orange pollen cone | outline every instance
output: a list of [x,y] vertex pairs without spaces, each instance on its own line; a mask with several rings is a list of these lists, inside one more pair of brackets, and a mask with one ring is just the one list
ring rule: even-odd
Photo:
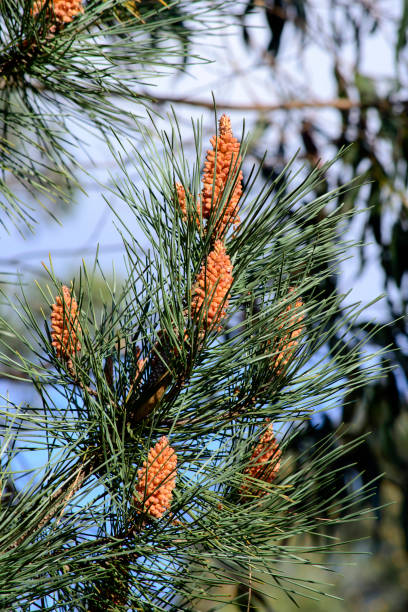
[[192,310],[194,318],[199,322],[201,314],[200,312],[203,307],[204,311],[201,319],[205,328],[220,321],[225,316],[229,300],[229,292],[233,281],[231,260],[227,253],[224,244],[219,240],[215,241],[214,248],[209,254],[197,277],[193,290],[192,305]]
[[[51,0],[48,4],[48,9],[53,17],[54,16],[56,21],[62,24],[71,22],[76,15],[85,11],[82,5],[82,0]],[[38,15],[46,3],[45,0],[41,0],[34,3],[33,10],[33,16]]]
[[243,177],[242,172],[237,170],[242,160],[239,155],[240,143],[232,134],[230,118],[224,114],[219,120],[219,136],[213,136],[210,141],[213,148],[208,150],[204,167],[202,197],[201,195],[202,216],[204,220],[210,218],[212,211],[217,210],[225,189],[228,185],[229,194],[218,220],[217,232],[221,234],[231,225],[237,226],[240,222],[238,215],[238,203],[242,194],[242,183]]
[[[300,297],[293,304],[289,304],[286,308],[282,317],[283,321],[278,330],[286,328],[290,330],[287,334],[283,335],[277,343],[276,350],[278,352],[277,356],[273,358],[272,366],[278,375],[280,375],[292,358],[293,355],[299,342],[299,337],[302,333],[304,327],[302,323],[304,316],[302,312],[303,303]],[[290,293],[295,290],[291,287],[289,291]]]
[[149,451],[147,461],[143,461],[143,465],[138,471],[138,479],[133,500],[136,507],[142,512],[159,519],[170,507],[172,499],[172,493],[176,483],[177,467],[177,457],[173,448],[169,446],[169,442],[166,436],[162,436],[160,440]]
[[186,195],[185,190],[182,184],[177,182],[175,186],[176,186],[177,198],[183,217],[183,218],[186,222],[187,219],[187,214]]
[[[280,462],[281,452],[273,432],[273,426],[271,422],[257,444],[253,451],[249,465],[245,469],[244,474],[249,476],[252,479],[260,480],[267,483],[271,483],[276,477],[280,468]],[[247,478],[241,488],[240,492],[242,496],[248,493],[259,496],[265,493],[265,491],[256,487],[256,483],[250,482]]]
[[[187,198],[185,190],[182,184],[177,182],[175,185],[176,189],[177,196],[177,200],[182,214],[183,220],[186,222],[188,218],[187,203]],[[200,226],[200,211],[199,204],[200,203],[196,202],[195,210],[194,213],[196,217],[196,222],[199,229]]]
[[51,330],[52,344],[56,350],[57,357],[63,357],[68,359],[81,349],[81,344],[78,338],[78,334],[82,332],[78,317],[78,307],[75,298],[71,296],[70,290],[66,286],[62,286],[62,296],[56,296],[56,303],[52,304],[51,323]]

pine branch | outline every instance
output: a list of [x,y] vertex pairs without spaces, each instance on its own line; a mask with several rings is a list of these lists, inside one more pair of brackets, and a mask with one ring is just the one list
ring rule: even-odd
[[[120,289],[104,279],[106,295],[101,305],[94,300],[94,279],[100,268],[96,258],[93,270],[84,265],[74,283],[62,284],[48,264],[49,283],[38,287],[44,308],[41,325],[26,294],[8,304],[21,326],[18,332],[9,316],[0,317],[3,365],[20,371],[34,383],[38,398],[24,408],[7,399],[1,413],[24,452],[48,451],[45,466],[17,494],[15,506],[0,506],[0,518],[5,526],[0,539],[0,585],[10,581],[9,567],[19,563],[18,580],[11,583],[1,604],[14,606],[44,598],[49,609],[98,609],[105,607],[194,610],[211,586],[229,581],[255,593],[259,587],[256,569],[262,565],[265,579],[292,595],[300,590],[281,569],[280,561],[308,562],[293,540],[301,534],[326,536],[341,521],[359,520],[371,491],[349,485],[352,464],[347,458],[362,440],[340,444],[339,434],[331,434],[296,454],[292,452],[299,434],[315,411],[340,404],[345,388],[352,390],[379,372],[365,348],[376,330],[355,338],[352,331],[363,310],[360,304],[342,307],[343,296],[325,295],[321,286],[333,273],[350,246],[339,238],[338,225],[345,213],[322,214],[333,197],[342,197],[343,188],[312,198],[329,165],[323,165],[301,180],[287,167],[284,188],[280,177],[259,187],[259,170],[241,192],[241,168],[246,144],[239,145],[225,116],[207,152],[203,174],[200,125],[193,126],[197,151],[193,163],[186,159],[177,121],[169,133],[159,133],[159,145],[146,136],[146,150],[118,139],[116,157],[121,175],[110,188],[128,204],[150,247],[141,246],[131,222],[116,217],[127,257],[128,275]],[[3,453],[2,479],[18,478],[15,450],[8,444]],[[27,352],[13,348],[8,339],[17,338]],[[142,181],[134,181],[129,174],[133,163]],[[330,537],[318,547],[332,550]]]

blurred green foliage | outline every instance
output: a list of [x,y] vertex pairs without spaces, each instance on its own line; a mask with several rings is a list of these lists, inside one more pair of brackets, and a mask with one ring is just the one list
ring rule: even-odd
[[[382,551],[373,554],[370,534],[375,526],[375,518],[367,519],[364,524],[349,525],[339,533],[340,537],[353,537],[361,540],[348,546],[348,556],[333,553],[328,561],[326,557],[315,555],[310,567],[291,566],[292,576],[304,580],[307,587],[308,581],[317,580],[322,583],[331,584],[331,598],[317,596],[313,599],[303,598],[298,601],[299,608],[286,596],[268,585],[261,594],[255,589],[251,594],[248,609],[248,590],[243,592],[242,605],[230,604],[216,608],[218,612],[240,612],[250,610],[261,612],[295,612],[298,608],[304,612],[388,612],[405,612],[408,607],[408,573],[407,556],[404,550],[398,525],[398,514],[402,499],[398,488],[388,482],[383,489],[384,502],[390,504],[384,510],[384,517],[379,534],[383,543]],[[212,603],[199,605],[200,612],[205,612],[215,609]],[[333,573],[319,567],[319,561],[333,570]]]
[[[362,181],[336,201],[336,206],[352,210],[365,210],[357,238],[362,241],[358,251],[359,266],[352,284],[356,287],[375,257],[385,296],[381,304],[382,320],[389,324],[376,333],[368,348],[388,347],[388,354],[383,363],[394,368],[381,379],[345,394],[341,418],[349,427],[347,437],[369,434],[364,453],[360,449],[355,458],[359,469],[371,476],[385,473],[384,480],[396,487],[401,498],[399,520],[408,549],[408,361],[408,322],[407,317],[408,291],[408,70],[408,0],[393,3],[372,1],[355,3],[350,0],[330,0],[318,11],[314,3],[307,0],[268,0],[262,4],[250,0],[242,13],[242,34],[244,42],[250,46],[254,33],[248,25],[248,17],[253,11],[263,16],[263,22],[268,35],[259,60],[269,69],[272,79],[279,81],[279,71],[285,63],[285,33],[301,49],[298,60],[301,65],[311,45],[318,45],[330,64],[333,77],[333,94],[327,105],[334,117],[329,127],[316,113],[307,92],[299,91],[299,108],[286,110],[287,117],[276,131],[276,112],[263,112],[258,121],[258,138],[253,147],[255,157],[265,141],[276,147],[265,160],[264,175],[274,180],[294,151],[294,141],[306,165],[312,167],[322,163],[331,147],[347,147],[341,162],[326,173],[326,181],[319,187],[322,193],[340,184],[347,178],[362,176]],[[370,41],[381,35],[392,51],[394,65],[393,74],[368,73],[364,61]],[[363,337],[379,320],[370,320],[365,313],[353,327],[352,333],[355,339]],[[333,276],[325,282],[324,291],[327,296],[339,290],[339,276]],[[380,480],[377,493],[373,498],[374,505],[384,501]],[[328,419],[323,427],[333,429],[334,425]],[[377,525],[373,533],[380,537],[381,527]],[[377,512],[377,521],[381,522],[382,512]],[[366,249],[368,241],[376,248]],[[343,225],[339,231],[342,236],[346,230]]]

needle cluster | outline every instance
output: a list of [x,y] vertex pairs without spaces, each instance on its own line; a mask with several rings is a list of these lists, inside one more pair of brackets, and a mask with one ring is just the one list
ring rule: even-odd
[[[8,339],[18,335],[9,319],[0,315],[1,362],[14,378],[17,364],[36,390],[29,406],[8,399],[0,413],[5,429],[0,479],[5,484],[15,475],[18,490],[11,503],[0,503],[0,521],[6,528],[0,542],[0,607],[13,609],[39,601],[44,608],[69,612],[75,607],[86,610],[198,610],[200,598],[242,605],[243,589],[261,592],[270,582],[292,595],[294,582],[284,560],[309,563],[313,548],[299,538],[326,534],[340,522],[361,517],[361,500],[370,495],[350,485],[348,450],[355,452],[358,442],[341,444],[333,432],[296,454],[301,430],[316,410],[338,407],[348,385],[352,390],[378,374],[365,348],[375,330],[347,345],[354,320],[361,316],[361,304],[351,305],[345,316],[339,308],[342,297],[323,295],[321,287],[347,246],[336,243],[339,216],[321,214],[334,195],[310,197],[326,168],[307,177],[301,184],[272,187],[268,182],[256,197],[239,198],[238,144],[233,138],[229,119],[223,115],[205,170],[206,181],[199,204],[204,227],[191,219],[191,194],[201,190],[200,134],[197,127],[195,167],[185,160],[179,128],[162,135],[161,146],[147,138],[144,150],[135,145],[128,160],[121,149],[116,158],[124,177],[111,187],[129,206],[130,218],[116,214],[127,260],[127,276],[122,286],[103,277],[103,304],[95,291],[95,278],[84,263],[75,281],[78,304],[71,289],[64,285],[51,308],[51,338],[38,324],[27,296],[9,305],[32,336],[20,334],[32,357],[10,348]],[[44,468],[22,480],[20,466],[15,464],[16,450],[43,457],[45,447],[49,458]],[[236,585],[236,594],[227,602],[220,593],[225,584]],[[54,292],[39,284],[44,301],[54,302]],[[219,199],[219,207],[207,208],[212,181],[212,203]],[[48,273],[55,287],[61,287],[51,268]],[[238,232],[231,229],[239,214],[242,219]],[[186,192],[173,186],[177,174]],[[186,222],[175,206],[178,197]],[[330,547],[332,539],[326,538],[320,548]],[[133,163],[138,179],[128,170]],[[18,567],[16,578],[9,567]]]

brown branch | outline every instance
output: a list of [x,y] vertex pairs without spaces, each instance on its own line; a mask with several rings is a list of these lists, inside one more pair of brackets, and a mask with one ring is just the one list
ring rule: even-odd
[[[347,98],[336,98],[325,100],[313,99],[309,100],[295,99],[273,104],[266,104],[236,103],[217,101],[215,103],[216,107],[220,110],[227,111],[225,110],[252,112],[265,112],[288,111],[308,109],[333,109],[343,111],[347,111],[356,108],[362,109],[375,108],[383,112],[408,106],[408,99],[398,100],[393,100],[389,98],[379,98],[368,101],[354,100]],[[138,93],[134,91],[135,96],[145,101],[160,104],[169,103],[209,109],[214,110],[214,102],[208,100],[187,98],[169,95],[152,95],[146,92]],[[38,93],[53,90],[46,83],[38,83],[34,84],[25,82],[23,87],[29,87]],[[0,83],[0,90],[8,86],[21,84],[16,81],[12,83]],[[119,95],[117,91],[105,91],[106,95],[115,96]]]
[[84,385],[77,375],[75,368],[71,359],[69,359],[66,363],[67,367],[73,383],[83,390],[87,392],[90,395],[99,399],[98,392],[86,385]]
[[[171,403],[180,391],[186,378],[186,371],[175,377],[165,363],[159,356],[159,343],[156,343],[155,347],[151,349],[149,355],[145,361],[151,360],[151,370],[150,379],[142,389],[141,396],[133,403],[133,396],[139,383],[144,366],[142,366],[142,370],[138,370],[131,385],[123,406],[127,411],[128,423],[132,425],[136,424],[145,419],[153,412],[161,400],[174,379],[174,383],[167,398]],[[165,333],[159,330],[158,337],[164,337]]]
[[133,425],[141,421],[151,414],[162,398],[172,380],[171,374],[167,371],[163,375],[153,386],[149,388],[139,401],[136,408],[130,411],[130,420]]
[[56,524],[58,525],[60,522],[63,514],[70,500],[73,496],[80,488],[87,474],[83,466],[78,471],[78,473],[72,486],[65,497],[63,503],[63,507],[61,510]]
[[[306,100],[296,99],[274,104],[256,104],[234,103],[216,101],[217,108],[221,110],[234,110],[247,111],[266,112],[299,110],[309,108],[315,108],[319,109],[331,108],[339,110],[350,110],[354,108],[377,108],[380,110],[388,110],[398,106],[408,105],[408,100],[391,100],[388,98],[378,98],[369,102],[363,102],[360,100],[352,100],[348,98],[335,98],[328,100]],[[164,96],[149,96],[145,94],[153,102],[161,104],[168,102],[176,104],[182,104],[190,106],[207,108],[213,110],[215,105],[212,101],[192,99],[168,95]]]
[[[59,524],[61,518],[69,501],[72,497],[79,489],[87,475],[82,463],[77,473],[73,484],[69,486],[63,485],[56,491],[55,491],[51,497],[51,504],[63,496],[61,502],[63,507],[58,518],[57,524]],[[39,530],[49,522],[57,513],[59,506],[56,506],[46,514],[46,516],[38,523],[37,530]],[[18,540],[16,544],[20,542]]]

